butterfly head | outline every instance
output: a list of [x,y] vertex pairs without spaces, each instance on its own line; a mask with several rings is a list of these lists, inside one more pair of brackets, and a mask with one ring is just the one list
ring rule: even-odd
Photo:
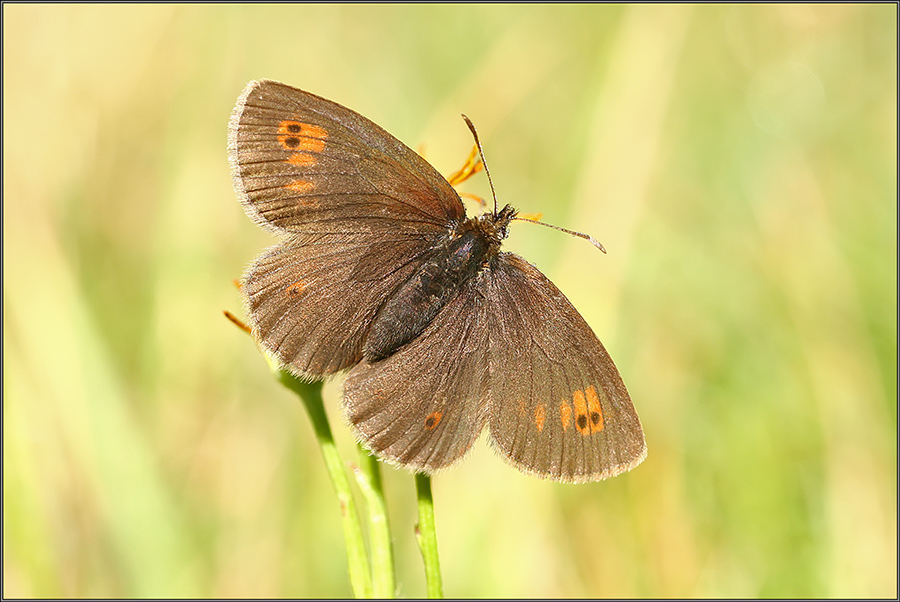
[[508,234],[507,228],[510,222],[519,212],[508,203],[498,212],[490,214],[490,219],[496,229],[498,241],[506,238]]
[[487,239],[492,247],[499,247],[501,243],[508,235],[508,224],[517,216],[518,211],[510,205],[507,205],[498,211],[485,213],[470,220],[471,227]]

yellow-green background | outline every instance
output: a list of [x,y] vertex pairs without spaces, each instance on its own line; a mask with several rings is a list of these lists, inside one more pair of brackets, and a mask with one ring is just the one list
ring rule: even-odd
[[[635,471],[603,483],[569,487],[523,476],[493,455],[483,439],[463,464],[436,477],[433,491],[447,596],[897,596],[897,186],[897,6],[871,6],[61,6],[3,5],[3,109],[3,578],[5,596],[349,596],[337,506],[301,405],[273,380],[251,340],[225,320],[221,310],[241,311],[232,280],[272,239],[246,219],[231,189],[224,134],[231,108],[248,79],[271,77],[336,100],[366,115],[427,156],[446,175],[461,164],[472,144],[460,112],[478,125],[501,201],[595,235],[610,253],[545,228],[515,224],[508,245],[542,268],[578,307],[614,356],[645,426],[650,456]],[[414,484],[409,473],[385,470],[401,596],[424,595],[421,563],[414,541]],[[326,386],[328,408],[345,458],[355,460],[352,439],[339,414],[340,382]],[[488,196],[483,175],[463,187]]]

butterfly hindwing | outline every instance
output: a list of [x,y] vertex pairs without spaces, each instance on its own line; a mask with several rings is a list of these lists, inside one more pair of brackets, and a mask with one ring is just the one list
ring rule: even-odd
[[644,459],[646,450],[642,428],[627,391],[611,358],[586,322],[556,286],[531,264],[511,253],[501,253],[491,267],[484,294],[490,301],[486,321],[490,326],[489,426],[493,444],[504,457],[523,471],[560,481],[580,482],[604,479],[628,470]]
[[363,343],[375,314],[386,296],[401,282],[410,276],[421,263],[420,253],[429,246],[419,238],[397,234],[385,237],[374,243],[364,238],[314,233],[295,235],[266,251],[249,267],[242,279],[242,291],[253,332],[258,341],[296,374],[308,377],[318,377],[350,367],[361,359]]
[[364,361],[351,370],[345,383],[344,405],[346,414],[362,442],[380,456],[410,469],[429,472],[448,466],[463,457],[483,429],[486,422],[488,326],[485,322],[484,301],[480,293],[480,276],[465,285],[418,337],[389,357],[374,363]]
[[345,409],[361,440],[381,456],[412,469],[430,471],[447,466],[463,456],[485,424],[489,426],[494,447],[520,470],[562,482],[584,482],[612,477],[637,465],[646,454],[643,432],[629,396],[609,355],[575,308],[540,271],[515,254],[501,253],[449,303],[419,337],[387,359],[373,363],[363,362],[351,371],[345,385]]

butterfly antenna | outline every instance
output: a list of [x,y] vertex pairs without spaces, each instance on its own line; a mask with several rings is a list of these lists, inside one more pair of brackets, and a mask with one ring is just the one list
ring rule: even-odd
[[[471,120],[464,114],[462,116],[472,133],[481,158],[481,160],[491,188],[494,201],[494,214],[497,215],[497,197],[487,164],[484,157],[484,152],[475,127]],[[589,241],[602,252],[607,253],[602,244],[591,236],[584,233],[578,232],[525,217],[520,216],[516,216],[512,219],[534,223],[558,230]]]
[[483,149],[475,127],[471,120],[464,114],[462,116],[473,135],[477,147],[479,151],[480,158],[490,185],[494,202],[494,212],[495,216],[498,212],[498,208],[497,197],[487,164],[485,160]]
[[580,238],[587,240],[605,254],[606,251],[602,244],[591,236],[584,233],[571,230],[525,217],[519,216],[518,215],[513,218],[515,220],[525,221],[555,229]]

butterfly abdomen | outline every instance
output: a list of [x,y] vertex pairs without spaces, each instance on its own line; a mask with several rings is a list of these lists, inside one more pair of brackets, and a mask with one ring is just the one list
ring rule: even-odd
[[476,229],[470,229],[454,235],[448,242],[437,245],[420,269],[404,282],[389,296],[376,315],[365,346],[365,356],[371,362],[390,356],[401,347],[421,334],[442,308],[457,295],[462,285],[479,271],[492,252],[496,252],[497,244],[483,232]]

